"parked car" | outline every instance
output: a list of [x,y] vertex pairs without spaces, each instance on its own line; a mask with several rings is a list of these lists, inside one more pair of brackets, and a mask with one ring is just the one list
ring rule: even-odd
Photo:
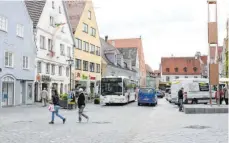
[[171,92],[170,88],[166,88],[165,95],[166,100],[168,101],[169,96],[171,93]]
[[151,88],[140,88],[138,96],[138,106],[147,104],[150,105],[156,106],[157,105],[157,101],[156,90]]
[[163,92],[161,91],[156,91],[157,97],[162,98],[165,96]]
[[[209,81],[208,79],[200,78],[192,78],[186,79],[187,78],[183,79],[177,79],[173,81],[171,86],[172,100],[175,104],[178,104],[178,92],[181,88],[182,86],[184,89],[184,103],[189,103],[194,104],[203,103],[207,104],[209,101]],[[213,98],[214,100],[214,97]]]

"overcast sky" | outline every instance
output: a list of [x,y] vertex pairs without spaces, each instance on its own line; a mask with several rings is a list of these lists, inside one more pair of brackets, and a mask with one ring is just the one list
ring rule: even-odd
[[[109,39],[122,38],[134,38],[142,36],[145,60],[146,63],[150,65],[154,69],[158,69],[161,58],[162,57],[174,55],[175,56],[194,56],[196,51],[199,51],[203,54],[208,54],[207,33],[207,0],[136,0],[93,0],[98,24],[101,37],[109,36]],[[229,0],[218,0],[218,17],[219,41],[221,45],[225,35],[226,23],[226,18],[229,17]]]

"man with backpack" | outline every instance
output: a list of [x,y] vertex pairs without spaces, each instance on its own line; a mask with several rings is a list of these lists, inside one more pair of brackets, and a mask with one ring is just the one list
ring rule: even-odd
[[78,103],[79,113],[79,122],[83,121],[82,120],[82,116],[86,118],[88,122],[89,118],[89,117],[83,113],[85,106],[85,96],[82,88],[80,88],[79,91]]
[[183,107],[183,92],[184,88],[183,87],[179,90],[178,95],[178,101],[179,107],[179,111],[182,111]]

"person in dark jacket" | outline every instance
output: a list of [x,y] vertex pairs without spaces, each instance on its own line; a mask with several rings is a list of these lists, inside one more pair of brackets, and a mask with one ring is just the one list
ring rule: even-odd
[[52,103],[54,106],[54,111],[52,113],[52,118],[51,122],[48,123],[50,124],[54,124],[54,117],[56,113],[56,117],[57,115],[61,120],[62,118],[63,124],[66,122],[66,118],[62,117],[59,113],[59,107],[60,109],[59,102],[59,97],[57,91],[58,90],[53,90],[52,93]]
[[179,90],[178,95],[178,101],[179,107],[179,111],[182,111],[183,107],[183,92],[184,88],[183,87]]
[[87,120],[88,122],[89,118],[89,117],[83,113],[83,111],[85,107],[85,96],[83,92],[83,90],[81,87],[79,90],[78,104],[79,112],[79,122],[83,121],[82,120],[82,117],[81,116],[85,117]]

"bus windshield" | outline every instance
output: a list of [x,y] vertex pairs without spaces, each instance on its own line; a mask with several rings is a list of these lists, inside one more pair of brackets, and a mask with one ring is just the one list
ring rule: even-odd
[[122,86],[123,88],[122,84],[123,86],[122,82],[122,78],[102,78],[101,83],[101,94],[102,96],[107,95],[122,95]]

